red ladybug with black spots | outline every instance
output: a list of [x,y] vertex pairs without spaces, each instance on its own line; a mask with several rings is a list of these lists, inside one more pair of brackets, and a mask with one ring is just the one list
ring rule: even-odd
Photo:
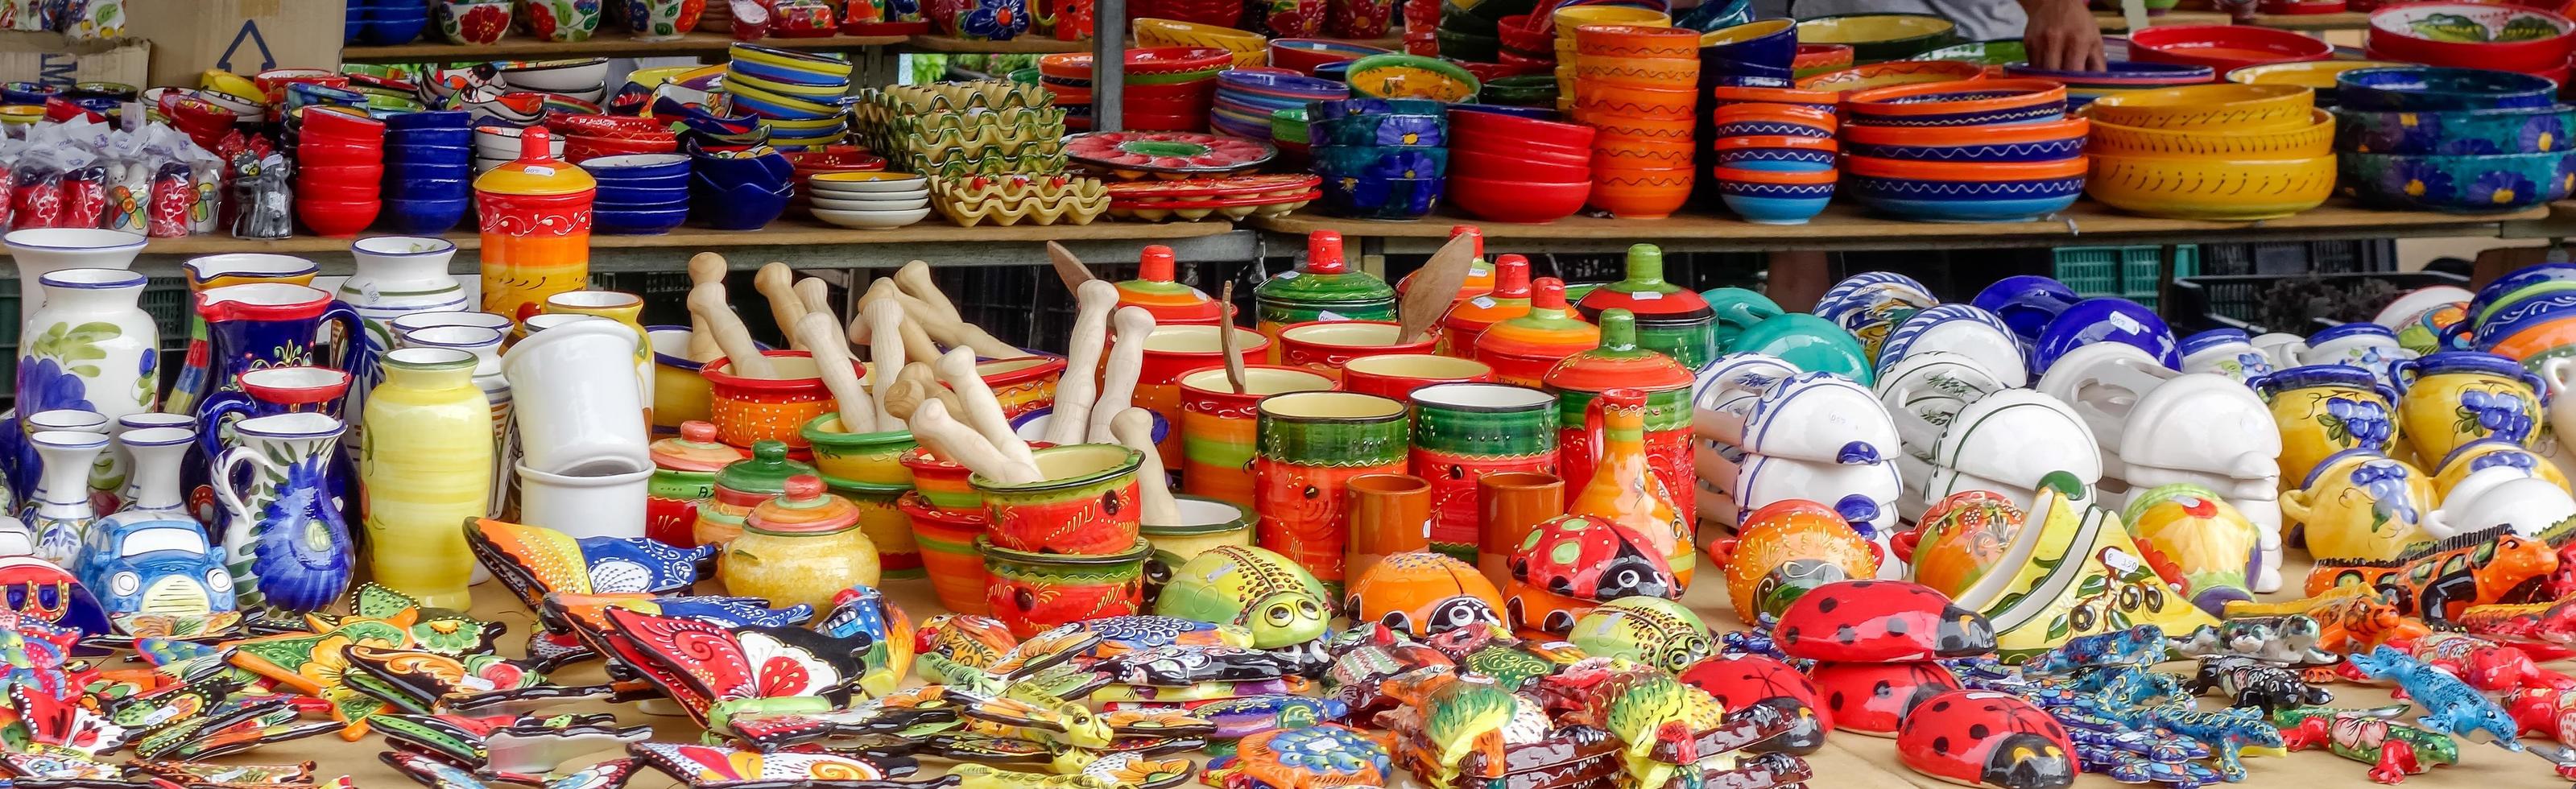
[[1706,691],[1728,711],[1763,705],[1776,708],[1796,723],[1788,732],[1753,745],[1749,750],[1804,755],[1820,749],[1834,724],[1818,693],[1806,676],[1779,660],[1759,655],[1723,654],[1702,659],[1678,674],[1681,681]]
[[1890,663],[1818,663],[1808,671],[1809,680],[1825,702],[1822,709],[1836,730],[1881,737],[1894,736],[1909,712],[1935,696],[1962,688],[1955,676],[1935,662],[1925,661]]
[[1980,656],[1993,653],[1997,642],[1993,627],[1982,615],[1954,606],[1948,597],[1926,586],[1909,582],[1863,580],[1828,583],[1808,592],[1784,610],[1773,632],[1779,648],[1790,657],[1839,662],[1892,662]]
[[1963,690],[1941,694],[1920,705],[1907,715],[1896,740],[1901,761],[1916,771],[1951,783],[2000,789],[2052,789],[2071,785],[2078,770],[2069,736],[2059,721],[2021,698],[2005,693],[1976,690]]

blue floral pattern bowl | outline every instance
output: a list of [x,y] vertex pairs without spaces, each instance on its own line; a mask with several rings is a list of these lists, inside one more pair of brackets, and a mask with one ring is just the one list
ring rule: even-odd
[[2464,156],[2349,153],[2339,156],[2345,183],[2351,186],[2361,200],[2375,207],[2460,213],[2485,213],[2518,210],[2565,198],[2576,185],[2576,154],[2565,152]]
[[1321,184],[1326,206],[1331,212],[1344,217],[1385,220],[1416,220],[1428,215],[1436,206],[1443,191],[1444,178],[1389,178],[1366,174],[1326,175]]
[[2381,112],[2338,109],[2336,150],[2348,152],[2411,155],[2481,155],[2560,152],[2570,148],[2569,134],[2576,129],[2576,109],[2561,104],[2542,107],[2425,112]]
[[1352,146],[1413,146],[1436,147],[1445,145],[1447,122],[1445,114],[1427,115],[1389,113],[1381,114],[1323,118],[1309,123],[1309,143],[1319,145]]
[[2527,74],[2481,69],[2424,67],[2393,67],[2349,70],[2336,75],[2336,103],[2341,108],[2366,111],[2445,111],[2549,106],[2555,103],[2558,87],[2547,78]]

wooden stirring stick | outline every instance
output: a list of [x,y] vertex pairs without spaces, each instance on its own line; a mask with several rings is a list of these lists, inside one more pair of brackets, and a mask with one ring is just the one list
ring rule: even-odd
[[1142,523],[1160,526],[1181,526],[1178,507],[1168,488],[1169,480],[1152,437],[1152,414],[1144,409],[1131,407],[1123,410],[1111,420],[1111,431],[1119,443],[1143,454],[1138,473],[1142,509],[1139,516]]
[[963,421],[983,436],[1005,455],[1016,461],[1034,464],[1035,460],[1026,442],[1017,436],[996,397],[977,371],[975,354],[969,349],[953,349],[938,359],[936,369],[947,386],[956,393],[963,406]]
[[1100,391],[1091,408],[1087,439],[1093,443],[1111,443],[1116,440],[1110,429],[1111,420],[1130,405],[1141,370],[1145,341],[1157,325],[1152,314],[1143,308],[1131,306],[1118,309],[1114,315],[1115,339],[1109,357],[1102,369]]
[[796,333],[805,340],[824,383],[835,399],[843,430],[850,433],[868,433],[881,431],[876,418],[877,408],[859,378],[836,320],[829,313],[809,312],[798,322]]
[[776,379],[778,375],[774,366],[751,339],[741,321],[726,302],[723,285],[711,283],[694,288],[688,300],[692,313],[706,324],[708,333],[712,334],[733,374],[752,379]]
[[1106,345],[1111,314],[1117,306],[1118,295],[1115,287],[1106,281],[1092,280],[1083,284],[1077,296],[1078,312],[1072,331],[1065,370],[1059,380],[1057,395],[1049,421],[1045,440],[1058,446],[1084,443],[1088,433],[1092,402],[1099,392],[1099,368]]
[[1070,293],[1080,294],[1082,284],[1097,279],[1082,261],[1058,242],[1050,241],[1046,245],[1052,266]]
[[774,319],[782,334],[787,335],[791,349],[807,351],[794,328],[801,320],[804,310],[802,302],[794,290],[794,273],[784,262],[771,262],[758,270],[754,279],[755,289],[767,298]]
[[1235,285],[1230,277],[1222,286],[1220,297],[1223,318],[1220,323],[1220,344],[1224,360],[1227,379],[1234,393],[1239,395],[1247,393],[1246,373],[1242,350],[1237,335],[1235,307],[1232,298]]
[[[721,255],[711,252],[703,252],[695,255],[688,261],[687,270],[692,282],[692,295],[700,288],[712,285],[717,289],[721,303],[728,263]],[[705,362],[723,355],[724,351],[717,342],[705,320],[695,315],[693,309],[691,339],[686,352],[692,361]]]
[[1446,314],[1464,283],[1475,259],[1476,235],[1462,232],[1452,237],[1432,255],[1422,268],[1415,272],[1399,307],[1398,317],[1400,329],[1396,344],[1401,345],[1416,342]]

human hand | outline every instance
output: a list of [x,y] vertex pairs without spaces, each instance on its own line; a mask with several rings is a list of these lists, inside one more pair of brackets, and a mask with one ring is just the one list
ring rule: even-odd
[[2099,25],[2083,0],[2021,0],[2028,18],[2023,37],[2030,65],[2039,69],[2097,71],[2107,69]]

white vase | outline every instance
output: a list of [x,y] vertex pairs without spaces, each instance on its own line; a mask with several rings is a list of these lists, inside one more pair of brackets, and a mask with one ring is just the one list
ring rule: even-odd
[[[156,323],[137,303],[148,281],[142,274],[119,269],[81,268],[54,272],[41,277],[44,305],[32,316],[20,341],[17,374],[18,404],[31,410],[76,409],[96,412],[108,420],[154,410],[159,401],[158,384],[159,337]],[[122,466],[109,462],[90,480],[94,488],[110,492],[122,487]]]
[[[125,437],[134,431],[158,428],[184,428],[193,440],[198,428],[196,419],[183,415],[153,412],[127,415],[119,418],[109,432],[112,440],[111,449],[128,470],[125,485],[117,492],[116,511],[136,508],[138,502],[150,493],[144,486],[150,481],[138,465],[135,455],[125,443]],[[183,450],[170,473],[171,497],[184,509],[191,471],[186,465],[187,451]],[[201,477],[202,468],[192,472]]]
[[515,469],[520,479],[520,522],[558,530],[573,538],[598,537],[644,537],[646,500],[653,467],[648,463],[619,469],[620,461],[612,459],[590,464],[578,474],[552,474],[521,465]]
[[[21,424],[22,454],[17,460],[24,473],[22,489],[9,504],[9,511],[14,513],[34,506],[36,490],[42,479],[43,459],[32,442],[23,439],[38,432],[53,431],[83,432],[106,436],[111,433],[110,421],[96,412],[80,409],[55,409],[35,412],[24,417]],[[100,492],[91,490],[93,510],[102,508]],[[94,460],[91,469],[97,471]]]
[[548,474],[582,476],[652,468],[649,458],[649,432],[633,359],[639,339],[631,329],[616,321],[590,316],[562,316],[574,319],[533,333],[507,350],[502,362],[512,395],[512,417],[523,466]]
[[[181,485],[182,466],[193,446],[197,433],[192,427],[168,426],[127,429],[113,439],[118,452],[130,457],[128,482],[121,496],[128,502],[122,509],[98,519],[90,531],[80,568],[75,572],[86,579],[92,578],[104,559],[114,558],[122,549],[118,534],[140,528],[183,528],[193,533],[202,545],[207,539],[204,529],[186,510]],[[230,606],[230,574],[216,573],[221,579],[190,579],[202,591],[217,591]],[[219,567],[221,554],[214,553],[212,558]]]
[[34,507],[26,524],[35,537],[35,556],[66,566],[76,565],[96,513],[89,496],[89,473],[94,462],[107,447],[108,438],[100,433],[48,429],[28,436],[44,464],[34,496]]
[[147,243],[144,235],[113,230],[68,228],[41,228],[11,231],[0,237],[0,245],[8,249],[17,268],[22,316],[21,339],[31,336],[26,327],[33,325],[36,311],[43,305],[45,297],[37,281],[45,274],[72,268],[128,269]]

